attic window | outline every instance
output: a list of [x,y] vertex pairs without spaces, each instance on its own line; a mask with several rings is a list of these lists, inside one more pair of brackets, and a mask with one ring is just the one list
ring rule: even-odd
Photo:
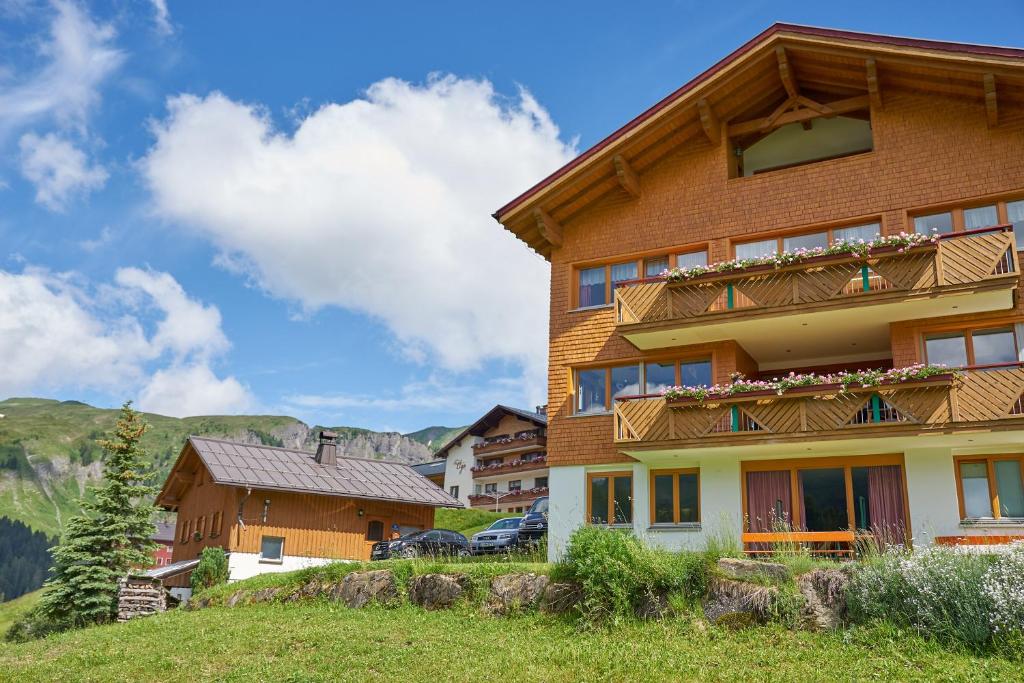
[[746,177],[806,164],[838,158],[871,151],[873,147],[873,138],[869,116],[866,110],[832,118],[817,118],[785,125],[765,134],[759,133],[731,139],[730,144],[735,157],[730,169],[730,177]]

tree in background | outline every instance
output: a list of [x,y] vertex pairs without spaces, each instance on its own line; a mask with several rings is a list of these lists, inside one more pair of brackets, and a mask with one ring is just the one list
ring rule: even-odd
[[56,539],[47,536],[42,532],[33,530],[22,522],[4,517],[0,517],[0,596],[0,600],[12,600],[24,594],[35,590],[42,586],[47,577],[48,570],[52,563],[50,548],[56,543]]
[[103,484],[94,489],[94,500],[80,502],[85,515],[70,519],[60,543],[53,551],[54,561],[51,579],[38,607],[40,616],[59,628],[74,627],[110,621],[116,616],[118,581],[132,567],[150,566],[155,545],[150,538],[156,529],[152,520],[157,510],[148,502],[157,490],[149,483],[152,477],[140,441],[147,428],[140,413],[133,410],[130,401],[125,403],[110,438],[98,442],[105,452]]
[[198,592],[216,585],[227,582],[229,573],[227,557],[223,549],[219,547],[207,547],[202,551],[199,563],[191,575],[191,587],[194,592]]

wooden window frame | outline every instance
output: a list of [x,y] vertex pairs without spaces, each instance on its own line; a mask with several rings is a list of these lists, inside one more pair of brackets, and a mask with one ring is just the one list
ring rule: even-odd
[[[796,519],[800,506],[800,496],[797,470],[816,469],[843,469],[846,492],[847,520],[852,531],[856,532],[856,518],[853,497],[852,468],[894,465],[900,466],[903,494],[904,518],[906,522],[905,532],[908,539],[912,537],[909,497],[905,461],[903,454],[890,455],[835,456],[747,461],[741,461],[741,479],[742,527],[743,533],[747,533],[749,516],[748,503],[747,476],[748,472],[767,471],[788,471],[790,475],[790,509],[793,516],[790,522],[792,526],[803,525],[803,520]],[[834,532],[807,532],[813,534],[828,534]]]
[[213,514],[211,521],[210,538],[217,538],[222,532],[223,512],[218,511]]
[[[997,483],[995,475],[995,462],[1002,461],[1018,461],[1021,465],[1022,484],[1024,484],[1024,454],[985,454],[981,455],[969,455],[953,456],[954,472],[960,519],[961,523],[975,521],[1009,519],[1013,520],[1024,519],[1015,517],[1003,518],[1000,508]],[[990,504],[993,513],[991,517],[971,518],[966,517],[962,478],[960,468],[962,463],[985,463],[988,483]]]
[[191,520],[184,520],[182,523],[182,533],[180,539],[180,544],[186,544],[189,542],[191,535]]
[[988,324],[965,327],[938,328],[921,330],[920,337],[922,357],[927,365],[928,361],[927,341],[929,337],[942,336],[955,336],[959,334],[964,335],[967,360],[967,367],[977,367],[973,339],[974,333],[1007,330],[1013,335],[1015,354],[1019,359],[1021,350],[1020,341],[1017,335],[1015,322],[1008,322],[1001,324]]
[[905,231],[914,232],[913,222],[915,218],[941,213],[952,213],[953,234],[965,231],[964,211],[985,206],[996,205],[998,225],[1009,225],[1008,204],[1024,200],[1024,194],[1014,193],[973,199],[966,201],[933,205],[911,209],[906,212]]
[[206,515],[201,515],[196,522],[194,534],[198,536],[197,540],[200,540],[205,537],[206,527]]
[[[572,292],[570,310],[593,310],[614,306],[614,289],[611,277],[611,269],[615,266],[634,263],[637,270],[637,279],[642,280],[646,278],[645,271],[645,261],[657,258],[668,258],[668,269],[676,268],[678,256],[700,252],[704,252],[709,263],[710,261],[710,244],[705,242],[697,245],[689,245],[667,250],[663,249],[611,260],[578,263],[573,265],[571,282]],[[580,289],[580,271],[600,268],[604,268],[605,303],[591,306],[581,307],[579,299]]]
[[[633,471],[613,471],[605,472],[597,471],[587,473],[586,484],[586,517],[588,525],[596,526],[623,527],[632,526],[635,515],[635,498],[633,494],[634,489]],[[631,518],[629,522],[618,523],[614,522],[614,479],[629,477],[630,481]],[[592,482],[594,478],[607,478],[609,482],[608,510],[606,509],[608,524],[593,523],[592,506]]]
[[[570,380],[573,415],[584,417],[611,414],[614,410],[614,405],[612,381],[612,369],[633,366],[638,366],[639,388],[642,392],[646,392],[646,364],[651,363],[667,364],[671,363],[674,367],[674,386],[679,386],[681,382],[681,365],[702,362],[707,362],[711,369],[711,380],[714,385],[716,362],[714,352],[704,352],[688,356],[656,357],[637,359],[630,362],[622,362],[604,366],[578,366],[570,369]],[[578,393],[579,383],[578,372],[583,371],[605,371],[605,411],[583,412],[578,411],[576,397]],[[641,393],[645,397],[647,393]]]
[[[649,520],[652,527],[661,527],[700,524],[702,519],[701,515],[702,501],[700,468],[677,468],[673,469],[663,469],[649,470]],[[680,503],[679,476],[683,474],[692,474],[697,476],[697,518],[695,522],[680,522]],[[672,509],[673,517],[673,522],[655,522],[655,477],[672,475],[673,491],[673,505]]]
[[878,233],[885,236],[885,225],[882,216],[872,216],[853,221],[844,221],[840,223],[829,223],[795,230],[789,229],[781,231],[772,231],[764,233],[759,236],[745,236],[740,239],[730,239],[729,251],[731,258],[736,259],[736,248],[742,245],[757,242],[768,241],[774,239],[776,244],[777,253],[783,253],[783,247],[785,239],[818,233],[826,233],[829,246],[833,244],[835,231],[868,225],[873,223],[878,224]]

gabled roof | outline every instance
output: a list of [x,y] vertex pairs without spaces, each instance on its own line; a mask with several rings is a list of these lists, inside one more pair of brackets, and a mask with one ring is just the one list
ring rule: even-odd
[[538,427],[547,427],[547,418],[545,414],[498,404],[475,422],[466,428],[446,444],[434,455],[438,458],[446,458],[449,451],[466,437],[472,435],[480,436],[485,432],[497,425],[504,416],[511,415],[532,422]]
[[198,456],[216,484],[265,490],[275,490],[398,502],[439,507],[462,507],[461,503],[405,464],[376,460],[339,457],[335,466],[318,464],[313,453],[294,449],[252,445],[202,437],[190,436],[157,500],[158,505],[166,505],[169,488],[190,448]]
[[445,474],[446,464],[446,459],[440,459],[409,466],[416,472],[425,477],[440,475]]
[[[1024,49],[889,36],[781,23],[776,23],[495,212],[493,217],[547,259],[561,239],[561,224],[596,200],[616,190],[624,196],[639,194],[639,174],[684,144],[715,144],[722,126],[763,116],[797,83],[820,94],[849,99],[860,94],[880,106],[887,91],[915,91],[964,98],[991,106],[990,121],[1008,104],[1015,110],[1024,107]],[[1019,110],[1010,115],[1020,119]]]
[[174,523],[160,522],[155,523],[156,530],[151,537],[151,539],[158,542],[173,543],[175,539],[175,535],[176,527]]

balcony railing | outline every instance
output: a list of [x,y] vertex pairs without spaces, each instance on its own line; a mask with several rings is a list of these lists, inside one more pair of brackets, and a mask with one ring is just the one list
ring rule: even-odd
[[[512,493],[502,492],[497,492],[498,498],[497,505],[516,502],[531,501],[537,498],[548,495],[548,487],[537,487],[535,488],[518,490]],[[485,493],[483,494],[473,494],[468,497],[471,506],[493,506],[496,504],[495,499],[495,495]]]
[[1006,421],[1019,420],[1024,427],[1024,363],[967,368],[963,376],[940,375],[921,380],[871,387],[849,387],[845,392],[839,385],[814,385],[790,389],[780,396],[772,391],[743,393],[727,397],[709,397],[702,402],[691,398],[669,401],[660,396],[639,396],[617,401],[614,410],[614,441],[642,445],[662,444],[673,447],[736,443],[774,442],[807,436],[844,438],[854,436],[912,434],[960,426],[998,426]]
[[487,453],[495,453],[526,448],[545,444],[545,429],[539,428],[537,429],[520,431],[514,434],[509,434],[485,438],[482,442],[473,445],[475,455],[481,455]]
[[761,265],[726,273],[707,273],[682,282],[668,283],[662,278],[649,278],[621,284],[615,291],[616,323],[625,326],[664,323],[670,321],[699,323],[745,315],[847,306],[857,302],[868,304],[907,299],[908,295],[932,296],[937,293],[974,290],[989,284],[996,288],[1014,286],[1019,270],[1012,226],[1003,225],[943,235],[938,242],[902,250],[892,247],[872,250],[866,257],[855,255],[819,256],[788,266]]
[[518,459],[506,462],[490,465],[477,466],[472,468],[472,472],[474,478],[508,474],[524,471],[548,468],[546,454],[540,457],[529,459]]

